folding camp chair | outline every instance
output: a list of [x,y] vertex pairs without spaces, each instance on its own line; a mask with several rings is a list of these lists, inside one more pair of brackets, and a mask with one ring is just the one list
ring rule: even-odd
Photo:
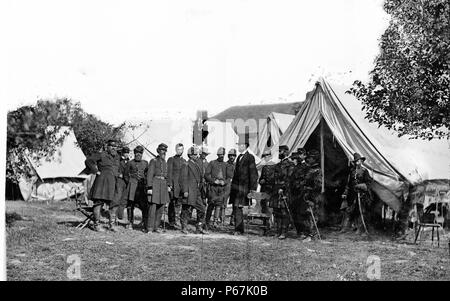
[[86,198],[84,194],[81,195],[77,193],[75,195],[76,208],[75,211],[77,211],[81,213],[85,216],[85,219],[76,226],[77,229],[82,229],[89,225],[92,220],[93,223],[94,214],[93,212],[94,206],[90,204],[90,201]]
[[[432,228],[432,237],[431,235],[432,245],[434,242],[434,232],[436,228],[438,247],[440,246],[440,241],[439,230],[442,230],[445,236],[444,224],[445,220],[444,213],[444,208],[446,203],[442,200],[441,195],[445,195],[445,191],[439,191],[438,196],[434,200],[422,214],[417,214],[418,222],[418,229],[416,232],[414,243],[416,243],[421,231],[423,232],[425,228]],[[417,211],[417,203],[415,206],[416,213]]]
[[247,213],[246,218],[247,226],[255,220],[262,220],[262,224],[261,228],[263,229],[263,235],[266,235],[270,228],[270,220],[272,216],[271,212],[267,213],[263,213],[262,210],[261,202],[269,200],[270,196],[266,193],[260,192],[251,192],[246,196],[250,199],[254,199],[256,201],[255,205],[250,206]]

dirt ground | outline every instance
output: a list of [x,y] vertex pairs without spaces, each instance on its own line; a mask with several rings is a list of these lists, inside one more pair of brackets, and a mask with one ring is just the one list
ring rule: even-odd
[[74,210],[74,204],[69,202],[49,203],[27,203],[20,201],[6,201],[7,223],[7,280],[71,280],[79,277],[83,280],[241,280],[269,281],[274,280],[333,280],[337,281],[378,279],[383,280],[450,280],[450,256],[448,248],[449,236],[441,237],[441,246],[431,245],[431,240],[425,236],[419,245],[413,245],[413,232],[403,241],[394,241],[387,235],[372,235],[370,239],[363,239],[353,233],[344,234],[322,229],[323,240],[304,241],[295,238],[294,232],[290,238],[281,241],[275,238],[258,235],[256,226],[250,229],[251,233],[243,236],[231,236],[232,228],[204,235],[189,234],[185,236],[178,231],[169,230],[161,234],[145,234],[138,230],[130,230],[120,227],[118,232],[95,232],[86,228],[82,230],[74,228],[83,216]]

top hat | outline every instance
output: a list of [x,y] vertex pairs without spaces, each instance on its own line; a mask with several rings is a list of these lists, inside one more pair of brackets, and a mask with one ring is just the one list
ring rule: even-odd
[[354,156],[353,162],[357,162],[356,161],[361,159],[363,162],[367,159],[366,158],[362,156],[358,153],[354,153],[353,157]]
[[248,144],[248,145],[250,144],[249,139],[249,135],[250,134],[247,133],[239,135],[239,139],[237,143],[238,144]]

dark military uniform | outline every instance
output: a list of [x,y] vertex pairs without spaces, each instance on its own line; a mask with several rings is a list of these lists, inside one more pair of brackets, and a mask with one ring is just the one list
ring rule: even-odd
[[344,193],[347,197],[346,199],[346,203],[343,207],[347,214],[350,223],[354,221],[357,227],[358,227],[358,231],[365,231],[361,220],[358,202],[358,196],[361,204],[361,209],[366,226],[368,227],[368,212],[370,207],[372,203],[372,198],[371,194],[370,187],[372,180],[367,169],[361,166],[360,168],[353,167],[350,172],[347,183]]
[[[275,180],[270,202],[270,207],[273,208],[273,213],[275,218],[275,222],[277,226],[277,231],[278,235],[286,235],[288,230],[289,222],[289,215],[288,208],[290,200],[289,191],[289,182],[292,172],[294,164],[287,158],[285,158],[275,165],[274,170],[274,176]],[[279,189],[283,190],[281,194],[279,194]]]
[[[275,165],[272,161],[270,163],[263,166],[261,170],[261,175],[259,179],[259,183],[261,187],[260,191],[268,194],[269,195],[274,195],[275,173]],[[269,206],[269,201],[271,200],[261,200],[261,212],[267,214],[272,214],[271,210]],[[270,228],[270,224],[265,224],[268,230]],[[266,220],[264,220],[264,223],[266,223]]]
[[125,180],[125,170],[126,166],[129,161],[127,157],[121,157],[120,159],[119,170],[119,175],[116,180],[116,203],[118,204],[117,213],[117,218],[119,219],[123,219],[124,209],[126,205],[127,201],[126,199],[125,192],[127,185],[126,181]]
[[[167,175],[167,162],[158,155],[158,156],[150,161],[147,176],[147,189],[152,189],[152,195],[148,197],[149,206],[148,215],[148,219],[144,220],[144,228],[148,231],[159,231],[159,228],[164,207],[170,200],[168,188]],[[158,151],[161,147],[167,150],[167,145],[163,144],[158,147]]]
[[124,178],[127,184],[125,192],[125,198],[127,201],[127,213],[130,224],[133,225],[134,219],[134,207],[137,205],[142,212],[142,219],[145,220],[148,216],[148,206],[146,188],[146,175],[148,168],[148,162],[144,160],[137,161],[136,159],[132,159],[126,166],[125,171]]
[[[206,224],[209,225],[211,217],[213,210],[215,210],[215,221],[218,222],[220,216],[220,210],[226,203],[227,191],[227,187],[230,183],[233,176],[232,170],[228,167],[226,162],[217,160],[214,160],[208,164],[205,173],[205,178],[209,186],[208,205],[206,215]],[[221,183],[215,183],[217,180],[222,181]]]
[[305,161],[300,161],[294,168],[290,180],[291,207],[291,212],[293,216],[294,224],[298,233],[302,233],[304,229],[302,220],[304,219],[304,212],[307,208],[304,208],[304,192],[305,178],[308,168],[308,167]]
[[176,219],[177,211],[180,211],[181,207],[182,189],[182,182],[181,173],[183,166],[187,163],[185,159],[180,155],[176,155],[169,158],[167,162],[168,168],[168,183],[171,188],[171,192],[170,195],[171,199],[169,204],[168,213],[168,218],[170,226],[174,227],[176,223]]
[[198,165],[200,169],[201,173],[201,186],[200,184],[201,198],[205,203],[208,196],[208,192],[209,186],[207,182],[206,183],[205,175],[207,167],[209,163],[206,159],[198,158],[196,162]]
[[307,170],[304,177],[303,196],[303,202],[300,203],[300,207],[301,219],[303,222],[303,230],[304,234],[314,236],[314,234],[317,234],[316,231],[311,213],[309,210],[311,210],[314,215],[315,221],[317,225],[321,210],[322,206],[323,208],[321,192],[322,188],[322,176],[321,167],[317,161],[307,166]]
[[119,170],[120,160],[119,155],[115,154],[111,154],[107,152],[102,152],[100,153],[96,153],[92,155],[86,159],[85,163],[92,173],[101,172],[96,177],[90,192],[90,198],[93,200],[101,200],[110,204],[111,202],[116,200],[116,178],[119,174]]
[[[188,221],[192,214],[192,210],[196,208],[197,214],[197,231],[202,232],[202,228],[204,223],[205,205],[206,205],[202,199],[200,190],[201,184],[202,178],[201,180],[202,174],[201,169],[198,165],[198,161],[189,159],[187,163],[183,165],[182,174],[182,193],[188,193],[187,197],[182,199],[182,204],[181,221],[182,231],[186,231]],[[192,148],[189,151],[195,152]]]

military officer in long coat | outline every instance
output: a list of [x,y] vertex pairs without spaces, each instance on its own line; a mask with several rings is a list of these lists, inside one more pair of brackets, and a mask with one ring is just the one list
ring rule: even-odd
[[361,205],[361,209],[365,225],[368,227],[368,216],[369,208],[372,202],[372,197],[370,188],[372,181],[372,179],[367,169],[361,165],[367,159],[358,153],[354,153],[353,167],[350,172],[345,190],[342,196],[343,202],[341,209],[345,210],[342,232],[348,231],[350,227],[351,222],[355,222],[357,226],[357,234],[363,233],[365,236],[365,231],[359,207],[359,202]]
[[320,152],[314,149],[313,149],[309,151],[308,150],[306,159],[307,169],[303,183],[303,202],[301,203],[300,210],[303,216],[304,229],[303,233],[307,236],[314,237],[318,234],[315,227],[314,222],[317,224],[320,218],[321,211],[323,207],[323,200],[321,195],[322,191],[322,173],[320,165]]
[[[235,148],[228,150],[228,154],[227,167],[234,176],[235,164],[235,160],[237,156],[237,152]],[[228,202],[231,190],[231,184],[230,182],[227,186],[226,198],[226,202]],[[221,212],[220,216],[224,219],[224,212],[226,208],[226,203],[225,203],[221,210]],[[230,225],[234,225],[234,209],[231,214]]]
[[116,201],[118,205],[117,210],[117,219],[123,220],[124,214],[124,210],[126,206],[127,202],[125,195],[125,192],[127,185],[125,181],[125,169],[126,165],[129,161],[128,155],[130,151],[129,147],[125,146],[118,152],[120,156],[119,175],[116,182],[116,196],[117,200]]
[[308,167],[305,160],[307,155],[306,150],[302,148],[298,148],[296,154],[296,159],[297,163],[295,164],[290,181],[291,197],[291,211],[296,229],[298,234],[303,233],[304,229],[302,219],[302,209],[303,203],[305,178]]
[[184,235],[188,233],[187,225],[194,209],[196,210],[197,220],[196,229],[196,233],[203,234],[207,234],[207,232],[203,229],[205,220],[205,211],[206,205],[202,198],[200,189],[202,180],[202,172],[200,167],[198,164],[197,151],[194,147],[188,148],[188,155],[189,159],[187,163],[183,165],[182,174],[182,191],[183,193],[181,219],[181,231]]
[[148,205],[148,218],[144,220],[144,232],[150,232],[161,233],[160,227],[161,219],[165,205],[170,202],[169,189],[167,178],[167,163],[165,159],[168,146],[162,142],[157,148],[158,156],[150,161],[147,174],[147,190],[149,207]]
[[167,162],[168,168],[168,185],[171,190],[170,197],[170,201],[168,209],[168,214],[169,226],[173,229],[175,229],[177,225],[176,220],[179,216],[181,209],[182,190],[181,192],[182,184],[181,171],[184,164],[186,164],[186,160],[182,156],[184,151],[184,147],[182,143],[178,143],[175,148],[176,152],[175,156],[169,158]]
[[[208,205],[206,213],[206,224],[209,229],[215,227],[219,226],[220,213],[221,209],[226,203],[226,199],[227,187],[233,177],[232,170],[228,167],[226,162],[224,162],[225,148],[220,147],[217,152],[218,158],[210,162],[207,167],[205,174],[205,178],[209,186]],[[214,211],[214,225],[211,224],[211,216]]]
[[280,161],[275,165],[274,172],[274,178],[275,178],[272,195],[269,206],[273,208],[273,212],[277,229],[277,235],[279,239],[285,239],[287,234],[290,220],[288,208],[290,200],[290,193],[289,183],[293,168],[293,164],[287,156],[289,149],[287,145],[281,145],[279,148],[279,157]]
[[111,231],[115,231],[114,225],[116,208],[112,204],[116,199],[116,178],[119,173],[120,158],[117,152],[118,141],[114,140],[108,140],[105,151],[98,153],[94,153],[85,160],[85,164],[91,173],[97,174],[90,192],[90,199],[92,199],[94,204],[93,216],[94,226],[94,231],[100,231],[104,230],[98,225],[102,205],[106,203],[109,207],[109,228]]
[[247,196],[250,191],[256,191],[257,188],[258,174],[255,162],[255,157],[248,152],[249,142],[248,136],[239,136],[238,149],[240,153],[237,159],[234,173],[231,185],[231,189],[229,203],[233,205],[234,209],[235,229],[234,235],[239,235],[244,233],[243,206],[250,206],[250,201]]
[[141,145],[137,145],[133,151],[134,153],[134,159],[128,162],[125,168],[124,178],[127,184],[125,192],[125,198],[127,202],[127,215],[129,223],[126,228],[132,229],[134,222],[134,210],[136,206],[139,207],[142,212],[142,219],[145,221],[148,217],[148,206],[146,190],[146,175],[148,168],[148,162],[142,159],[144,149]]
[[197,158],[197,163],[199,166],[201,170],[202,174],[202,182],[200,188],[201,192],[201,196],[204,202],[206,203],[208,195],[209,186],[205,178],[205,175],[207,167],[209,163],[206,158],[209,153],[207,148],[205,147],[201,147],[199,151],[199,155]]

